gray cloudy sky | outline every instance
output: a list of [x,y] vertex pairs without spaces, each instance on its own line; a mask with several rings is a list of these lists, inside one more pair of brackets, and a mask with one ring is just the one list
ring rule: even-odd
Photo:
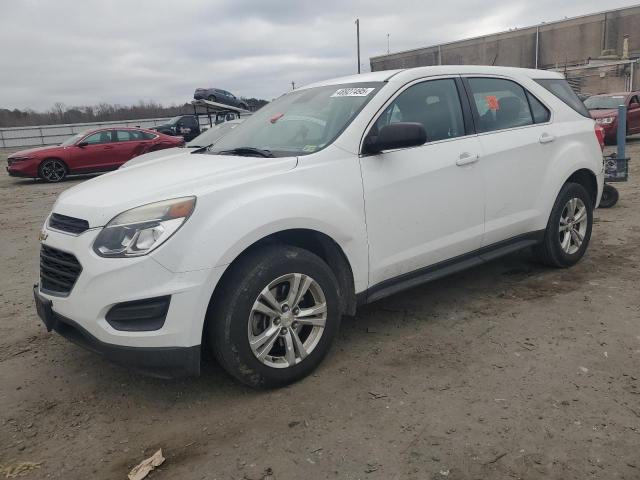
[[102,102],[127,104],[143,100],[152,100],[167,104],[188,101],[196,87],[219,86],[241,96],[271,99],[290,89],[292,79],[297,85],[356,72],[354,18],[361,19],[361,44],[363,71],[369,71],[369,56],[386,53],[389,32],[392,52],[504,30],[633,4],[639,0],[513,0],[509,1],[485,0],[420,1],[416,0],[77,0],[0,0],[0,107],[46,110],[58,101],[68,105],[90,105]]

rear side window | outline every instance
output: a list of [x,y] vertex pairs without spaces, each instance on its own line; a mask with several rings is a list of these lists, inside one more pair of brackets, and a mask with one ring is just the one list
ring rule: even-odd
[[584,104],[577,95],[571,88],[567,81],[563,79],[537,79],[536,82],[548,90],[578,113],[588,118],[591,118],[588,111]]
[[374,127],[374,136],[383,127],[392,123],[405,122],[415,122],[422,123],[427,133],[427,141],[431,142],[465,135],[465,131],[462,108],[454,79],[443,79],[426,81],[412,86],[403,92],[389,105],[378,119]]
[[141,135],[143,139],[147,140],[151,140],[157,137],[158,136],[151,133],[145,132],[140,132]]
[[116,133],[117,141],[119,142],[123,142],[133,140],[131,136],[131,135],[130,131],[124,130],[117,130]]
[[526,93],[523,87],[512,81],[498,78],[469,78],[468,80],[477,116],[476,125],[479,132],[488,132],[524,126],[533,124],[533,119]]
[[526,93],[534,120],[535,124],[548,122],[550,119],[550,113],[548,109],[535,97],[527,91]]

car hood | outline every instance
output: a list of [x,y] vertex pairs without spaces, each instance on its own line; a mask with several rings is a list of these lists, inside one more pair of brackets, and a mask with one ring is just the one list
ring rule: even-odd
[[58,145],[53,146],[49,146],[39,147],[18,151],[13,153],[9,155],[9,158],[15,157],[26,156],[42,153],[49,151],[53,151],[61,149],[62,147]]
[[591,109],[593,110],[589,110],[590,115],[593,119],[616,116],[617,118],[618,113],[616,109]]
[[128,168],[134,165],[138,165],[142,163],[154,160],[171,158],[177,155],[181,155],[184,153],[191,153],[194,149],[189,149],[185,151],[186,148],[178,147],[171,148],[153,151],[136,157],[128,161],[119,168],[121,169]]
[[288,171],[297,166],[297,157],[271,158],[182,153],[157,161],[146,162],[106,174],[84,182],[65,191],[61,194],[53,208],[53,212],[87,220],[91,228],[103,226],[119,213],[138,206],[158,201],[186,196],[201,196],[244,181],[253,181],[258,178]]

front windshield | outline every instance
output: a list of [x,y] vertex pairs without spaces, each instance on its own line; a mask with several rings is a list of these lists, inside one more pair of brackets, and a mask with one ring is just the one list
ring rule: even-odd
[[277,157],[307,155],[322,149],[334,141],[379,89],[382,82],[325,86],[294,91],[281,97],[261,108],[241,125],[224,136],[210,153],[226,153],[233,154],[235,150],[256,149],[267,152]]
[[172,125],[178,123],[182,117],[181,116],[177,116],[172,118],[167,122],[168,125]]
[[621,105],[625,105],[625,97],[621,95],[613,95],[609,96],[594,96],[590,97],[584,101],[585,106],[590,110],[595,109],[614,109]]
[[84,133],[79,133],[70,137],[62,143],[61,142],[61,146],[70,146],[74,144],[84,136],[86,132]]
[[241,123],[239,122],[226,122],[212,127],[186,144],[187,148],[196,148],[207,147],[216,143],[221,138]]

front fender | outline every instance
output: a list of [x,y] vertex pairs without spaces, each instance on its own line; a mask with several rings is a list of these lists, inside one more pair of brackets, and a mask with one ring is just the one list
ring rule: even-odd
[[182,229],[167,244],[167,248],[159,248],[154,258],[173,272],[180,272],[227,266],[250,246],[272,234],[293,229],[303,229],[317,231],[331,238],[342,248],[353,272],[356,292],[367,288],[368,253],[364,217],[364,209],[359,168],[356,157],[352,162],[345,161],[338,167],[344,170],[324,179],[318,177],[321,162],[309,168],[299,167],[265,181],[258,180],[237,185],[206,198],[199,198],[195,212]]

